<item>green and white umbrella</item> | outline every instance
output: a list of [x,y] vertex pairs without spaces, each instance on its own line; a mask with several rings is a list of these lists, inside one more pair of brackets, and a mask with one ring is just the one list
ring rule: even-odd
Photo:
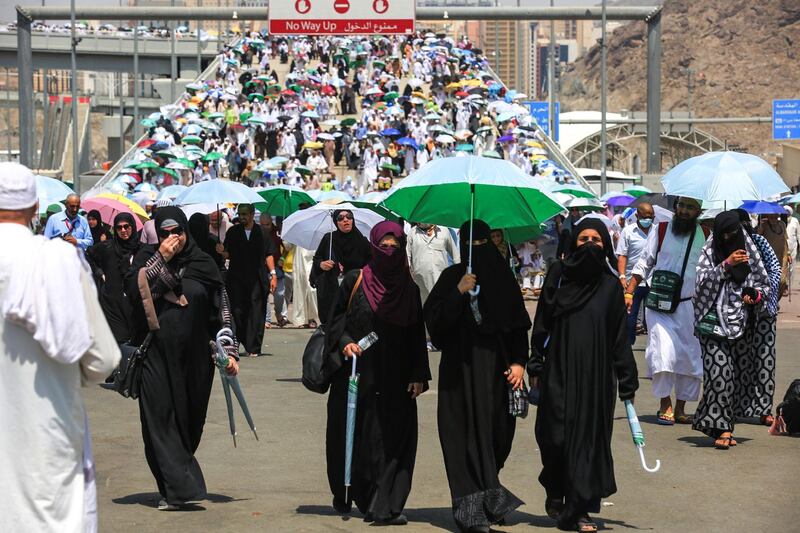
[[476,156],[464,156],[432,160],[403,180],[389,191],[389,196],[382,202],[385,207],[409,221],[428,223],[449,227],[459,227],[467,220],[480,219],[493,228],[508,228],[537,226],[564,210],[551,194],[538,187],[530,176],[513,164],[506,161]]
[[557,185],[550,190],[553,192],[558,192],[562,193],[569,194],[577,198],[581,198],[596,199],[595,194],[579,185],[575,184],[565,184],[563,185]]

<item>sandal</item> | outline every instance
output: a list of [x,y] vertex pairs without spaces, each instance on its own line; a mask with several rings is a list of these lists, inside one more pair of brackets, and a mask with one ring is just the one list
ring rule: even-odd
[[594,523],[588,515],[586,515],[578,520],[576,526],[576,530],[581,533],[593,533],[598,531],[598,527],[596,523]]
[[564,504],[562,499],[545,499],[545,510],[548,517],[552,519],[557,520],[561,514],[563,510]]
[[678,415],[674,416],[674,420],[676,424],[692,424],[693,422],[693,415],[681,414],[682,415]]
[[728,447],[735,446],[738,444],[732,437],[731,432],[723,432],[719,437],[715,439],[714,443],[715,449],[726,450],[730,448]]
[[672,413],[668,414],[657,411],[657,424],[661,425],[670,426],[675,425],[675,418]]

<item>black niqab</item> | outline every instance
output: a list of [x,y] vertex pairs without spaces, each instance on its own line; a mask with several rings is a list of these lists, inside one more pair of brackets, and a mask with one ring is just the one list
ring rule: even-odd
[[[169,219],[176,221],[183,230],[186,240],[185,245],[181,251],[173,257],[169,263],[182,272],[182,277],[195,280],[206,285],[220,286],[222,282],[219,270],[213,259],[196,245],[191,235],[188,221],[182,210],[174,206],[167,206],[158,209],[155,218],[155,226],[157,233],[163,222]],[[152,245],[152,254],[158,249],[158,245]]]
[[[746,246],[744,232],[740,215],[735,209],[728,211],[724,211],[715,217],[712,236],[712,247],[714,254],[714,260],[716,264],[720,264],[734,252],[738,250],[746,250]],[[731,275],[733,280],[740,285],[751,271],[749,264],[746,262],[731,267]],[[725,234],[730,234],[729,238],[725,238]]]

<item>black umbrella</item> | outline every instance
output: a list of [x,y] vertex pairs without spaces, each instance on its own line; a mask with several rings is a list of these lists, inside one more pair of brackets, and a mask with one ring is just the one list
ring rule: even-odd
[[674,212],[674,205],[678,197],[673,195],[668,195],[664,193],[649,193],[638,197],[630,206],[635,208],[642,203],[648,203],[654,206],[659,206]]

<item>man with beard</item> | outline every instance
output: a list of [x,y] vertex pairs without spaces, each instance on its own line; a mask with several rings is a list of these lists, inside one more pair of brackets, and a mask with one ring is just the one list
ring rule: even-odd
[[[693,420],[685,412],[685,402],[698,400],[703,371],[700,345],[694,334],[694,318],[692,301],[695,291],[696,266],[707,236],[697,222],[701,207],[699,201],[686,197],[679,197],[675,204],[676,214],[670,222],[659,224],[655,231],[650,231],[643,252],[632,270],[625,294],[626,306],[631,313],[635,291],[643,279],[652,279],[650,293],[646,301],[646,318],[649,332],[648,344],[645,355],[648,367],[648,374],[652,379],[653,393],[661,402],[657,422],[662,425],[689,424]],[[660,280],[672,281],[674,300],[669,297],[669,290],[659,286]],[[671,397],[674,388],[676,400],[674,410]]]

